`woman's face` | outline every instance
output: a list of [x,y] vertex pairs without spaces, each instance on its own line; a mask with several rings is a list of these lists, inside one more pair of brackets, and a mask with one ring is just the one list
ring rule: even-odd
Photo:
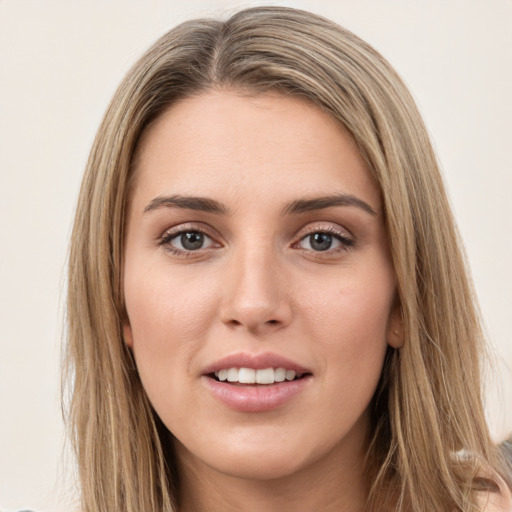
[[136,158],[136,178],[129,208],[124,267],[124,287],[128,320],[124,327],[125,342],[132,348],[143,385],[156,412],[175,437],[178,458],[198,467],[249,478],[276,478],[336,460],[360,461],[368,436],[368,406],[379,380],[387,345],[399,345],[399,315],[395,306],[395,278],[388,248],[379,191],[351,137],[325,113],[305,101],[275,94],[248,97],[233,91],[212,91],[180,101],[160,116],[144,134]]

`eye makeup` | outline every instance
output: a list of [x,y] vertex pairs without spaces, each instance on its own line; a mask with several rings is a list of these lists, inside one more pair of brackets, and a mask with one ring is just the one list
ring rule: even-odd
[[[216,241],[217,237],[209,230],[200,225],[192,223],[188,224],[181,224],[165,231],[158,239],[158,246],[162,246],[171,254],[185,257],[203,255],[207,251],[223,248],[222,244]],[[329,225],[315,225],[306,228],[299,234],[300,238],[289,246],[295,250],[300,250],[324,257],[334,256],[340,253],[349,251],[355,245],[355,239],[347,230]]]

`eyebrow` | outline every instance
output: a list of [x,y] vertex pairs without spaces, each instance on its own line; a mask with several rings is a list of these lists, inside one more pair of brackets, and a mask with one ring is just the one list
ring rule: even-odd
[[[377,212],[366,202],[352,195],[341,193],[333,195],[309,198],[304,198],[293,201],[285,205],[281,213],[283,215],[298,214],[325,209],[331,207],[350,206],[359,208],[372,215],[377,215]],[[152,211],[163,207],[167,207],[200,211],[226,216],[230,215],[230,210],[226,206],[219,202],[209,198],[192,196],[173,195],[169,196],[159,196],[153,199],[144,209],[144,213]]]
[[221,203],[212,199],[201,197],[189,196],[173,195],[171,196],[159,196],[152,200],[144,209],[144,213],[164,207],[172,207],[182,209],[186,209],[205,212],[220,215],[229,215],[229,209]]
[[377,215],[377,212],[366,202],[350,194],[339,193],[333,195],[318,197],[300,199],[292,202],[285,206],[283,210],[283,215],[290,214],[304,213],[323,209],[331,207],[342,206],[350,206],[359,208],[372,215]]

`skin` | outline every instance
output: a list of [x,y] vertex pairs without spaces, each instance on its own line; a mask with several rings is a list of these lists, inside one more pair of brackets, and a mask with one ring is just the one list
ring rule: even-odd
[[[379,191],[351,137],[332,119],[311,103],[277,94],[247,96],[234,90],[206,92],[171,105],[144,133],[135,158],[136,178],[129,206],[124,267],[124,288],[128,318],[124,326],[124,339],[133,351],[142,383],[155,410],[174,436],[180,476],[180,511],[261,511],[362,510],[367,491],[361,469],[369,434],[368,406],[377,385],[387,347],[402,345],[400,318],[395,298],[395,278],[388,247]],[[239,352],[254,354],[270,352],[290,358],[313,373],[301,392],[279,408],[259,413],[235,411],[219,401],[204,384],[203,368],[221,358]],[[366,203],[374,214],[357,204],[332,206],[307,212],[282,213],[292,201],[343,193]],[[229,213],[222,214],[155,204],[155,198],[180,195],[205,197],[221,203]],[[188,252],[180,243],[182,231],[206,233],[204,246]],[[312,242],[312,233],[334,232],[331,247],[321,252]]]

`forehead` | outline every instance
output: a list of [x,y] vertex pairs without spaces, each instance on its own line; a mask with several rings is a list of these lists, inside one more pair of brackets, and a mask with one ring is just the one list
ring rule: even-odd
[[146,196],[171,193],[217,196],[252,194],[266,197],[279,195],[285,200],[285,196],[322,194],[340,192],[364,196],[376,209],[380,209],[380,193],[352,137],[342,126],[319,108],[308,101],[276,93],[247,96],[236,91],[209,91],[198,95],[189,97],[172,105],[149,126],[141,138],[135,162],[135,196],[139,190]]

